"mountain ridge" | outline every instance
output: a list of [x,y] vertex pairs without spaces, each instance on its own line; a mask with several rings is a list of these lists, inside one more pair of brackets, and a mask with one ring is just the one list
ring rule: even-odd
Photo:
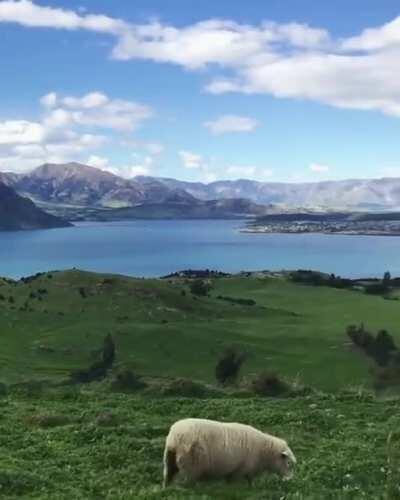
[[41,229],[65,227],[71,226],[71,224],[53,215],[49,214],[37,207],[30,199],[22,197],[16,193],[13,189],[0,181],[0,231],[31,229]]
[[319,181],[300,183],[264,182],[246,179],[219,181],[209,183],[182,181],[166,177],[142,176],[126,179],[112,173],[93,167],[77,163],[66,164],[45,164],[26,174],[0,173],[0,180],[12,187],[19,193],[41,203],[66,204],[85,207],[126,208],[146,204],[179,203],[186,206],[201,201],[237,199],[246,199],[258,205],[272,205],[287,208],[301,207],[305,208],[330,209],[391,210],[400,208],[400,178],[388,177],[373,179],[352,179]]

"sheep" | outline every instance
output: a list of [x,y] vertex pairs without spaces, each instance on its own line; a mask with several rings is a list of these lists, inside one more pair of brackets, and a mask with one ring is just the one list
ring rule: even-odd
[[164,454],[164,478],[163,484],[166,488],[179,472],[190,482],[205,479],[219,479],[223,478],[229,481],[244,478],[251,484],[253,477],[266,471],[276,473],[285,479],[290,479],[293,474],[292,470],[296,462],[296,458],[286,442],[282,439],[262,432],[248,425],[236,423],[223,423],[216,421],[203,419],[190,418],[177,421],[172,425],[166,440]]

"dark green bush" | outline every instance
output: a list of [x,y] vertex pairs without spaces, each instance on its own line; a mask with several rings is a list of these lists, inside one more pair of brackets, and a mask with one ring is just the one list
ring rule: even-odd
[[290,386],[284,381],[275,373],[269,372],[262,372],[253,380],[251,386],[254,393],[260,396],[269,397],[276,397],[286,395],[288,395],[290,391]]

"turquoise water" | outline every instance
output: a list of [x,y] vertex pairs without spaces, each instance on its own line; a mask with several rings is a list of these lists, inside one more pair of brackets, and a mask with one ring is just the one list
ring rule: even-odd
[[387,269],[394,275],[400,276],[400,237],[385,237],[308,234],[289,235],[285,234],[262,235],[258,234],[241,234],[237,230],[242,224],[237,221],[142,221],[103,223],[83,223],[72,228],[38,231],[6,232],[0,233],[0,276],[17,278],[41,271],[72,268],[147,277],[160,276],[175,271],[189,268],[196,269],[207,268],[230,272],[245,270],[272,270],[304,268],[332,272],[346,277],[381,276]]

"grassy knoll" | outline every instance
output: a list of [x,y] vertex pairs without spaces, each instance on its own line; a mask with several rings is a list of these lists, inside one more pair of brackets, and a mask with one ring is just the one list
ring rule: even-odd
[[[114,500],[153,499],[271,499],[399,499],[399,425],[398,402],[382,402],[342,395],[285,400],[235,399],[211,399],[205,400],[137,397],[103,392],[92,385],[77,392],[67,389],[31,397],[16,395],[0,399],[1,414],[0,425],[0,498],[80,499],[110,499]],[[229,485],[224,482],[199,484],[193,487],[178,483],[165,491],[161,490],[162,456],[165,436],[171,423],[179,417],[193,416],[231,421],[244,421],[288,439],[299,460],[296,476],[292,481],[284,482],[273,476],[261,475],[250,488],[245,481]],[[391,447],[387,445],[388,436],[394,431]]]
[[[0,381],[10,383],[33,378],[63,379],[71,369],[86,367],[95,357],[105,335],[112,332],[118,350],[117,361],[146,376],[181,376],[208,382],[213,380],[216,360],[224,348],[233,344],[250,353],[243,370],[243,376],[264,369],[272,369],[287,377],[299,377],[305,383],[326,391],[334,391],[343,386],[365,384],[369,378],[369,365],[365,358],[351,349],[344,333],[347,325],[363,321],[372,331],[385,327],[400,342],[400,303],[359,292],[295,284],[282,278],[232,277],[214,279],[210,297],[192,297],[184,280],[146,280],[73,271],[47,273],[27,282],[8,282],[0,279]],[[217,299],[218,295],[256,300],[256,305],[243,305]]]

